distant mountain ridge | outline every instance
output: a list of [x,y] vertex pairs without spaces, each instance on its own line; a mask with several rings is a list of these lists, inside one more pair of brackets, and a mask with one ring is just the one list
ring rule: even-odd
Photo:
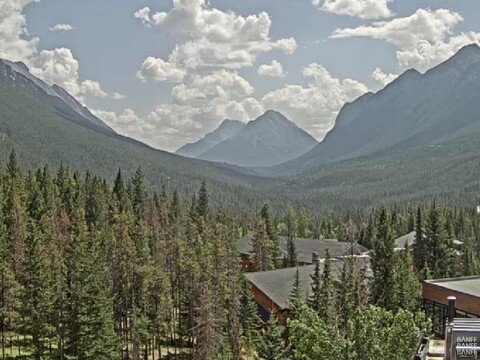
[[[293,159],[308,151],[318,143],[314,138],[278,112],[271,110],[267,110],[263,115],[243,126],[241,129],[237,128],[237,132],[231,136],[200,154],[195,157],[216,162],[222,162],[239,166],[247,167],[254,166],[265,166],[277,164]],[[213,134],[220,130],[224,124],[222,124]]]
[[224,201],[225,194],[236,194],[241,197],[254,199],[262,196],[254,191],[250,186],[264,179],[255,175],[253,171],[225,164],[216,164],[200,160],[186,158],[153,148],[136,140],[116,133],[95,116],[64,90],[56,86],[50,86],[30,73],[25,65],[0,59],[0,163],[5,164],[11,151],[15,149],[21,166],[26,169],[36,168],[47,164],[54,169],[62,164],[82,173],[88,170],[92,174],[111,180],[120,167],[126,177],[132,175],[138,167],[142,168],[148,185],[153,191],[164,185],[172,191],[177,189],[180,195],[188,197],[205,181],[208,187],[217,190],[212,196],[212,201],[219,203]]
[[245,128],[246,124],[240,121],[236,120],[232,120],[226,119],[221,123],[219,127],[212,132],[208,133],[201,139],[194,143],[190,143],[185,145],[178,149],[175,153],[178,155],[195,158],[201,155],[214,147],[220,143],[237,134]]
[[463,48],[453,57],[423,74],[413,69],[407,71],[377,93],[368,93],[343,107],[338,116],[334,127],[326,136],[323,141],[310,151],[296,159],[277,166],[258,170],[267,175],[276,175],[300,173],[323,164],[358,158],[363,156],[410,148],[419,145],[442,142],[468,133],[480,126],[480,52],[480,48],[476,45],[470,45]]
[[[31,84],[35,85],[47,95],[59,99],[72,111],[83,119],[86,123],[110,132],[115,133],[113,129],[112,129],[90,112],[90,110],[81,104],[63,88],[55,84],[51,86],[45,83],[45,82],[31,74],[27,66],[21,62],[12,62],[8,60],[0,59],[0,67],[3,71],[4,76],[11,77],[11,80],[18,80],[19,76],[24,77]],[[61,106],[57,106],[58,111],[62,112],[67,116],[71,115]]]

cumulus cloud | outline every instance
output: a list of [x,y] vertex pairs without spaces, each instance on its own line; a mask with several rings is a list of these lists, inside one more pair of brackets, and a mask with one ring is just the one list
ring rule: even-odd
[[285,77],[285,75],[282,64],[276,60],[272,60],[270,63],[261,65],[258,69],[257,71],[260,76],[284,77]]
[[463,20],[462,16],[455,12],[445,9],[432,10],[427,8],[418,10],[410,16],[402,18],[397,18],[390,21],[376,22],[369,26],[362,26],[355,28],[336,29],[330,37],[335,38],[367,37],[386,41],[398,47],[397,58],[401,66],[406,68],[413,67],[425,70],[438,64],[455,54],[461,47],[473,43],[480,43],[480,33],[470,32],[464,32],[457,35],[452,34],[454,27]]
[[[38,50],[38,38],[29,38],[24,10],[25,6],[38,0],[2,0],[0,10],[0,57],[15,61],[22,61],[28,65],[32,73],[51,85],[56,84],[62,87],[81,101],[85,101],[86,97],[92,97],[120,99],[123,96],[117,93],[109,94],[103,90],[99,82],[91,80],[80,81],[78,71],[79,63],[74,57],[70,49],[65,48],[61,48],[50,50]],[[71,25],[65,24],[59,24],[50,30],[60,31],[61,30],[66,31],[72,29]]]
[[[208,74],[192,74],[185,78],[183,83],[175,85],[171,91],[171,101],[156,105],[145,117],[140,117],[131,110],[118,113],[96,110],[95,114],[119,133],[132,136],[154,147],[169,150],[175,150],[186,142],[194,141],[216,128],[221,120],[228,118],[246,121],[256,118],[264,112],[263,104],[251,96],[254,90],[250,83],[235,72],[224,70],[217,70]],[[137,121],[138,126],[134,126]]]
[[373,71],[372,75],[372,79],[378,84],[382,86],[385,86],[395,80],[398,76],[399,75],[391,74],[387,74],[380,69],[381,68],[377,68]]
[[[258,117],[264,110],[263,103],[253,97],[254,90],[251,84],[238,73],[240,69],[253,66],[259,54],[275,51],[292,54],[298,45],[293,38],[270,39],[271,19],[266,12],[250,15],[240,15],[230,11],[223,11],[212,7],[204,0],[174,0],[172,8],[166,12],[155,12],[147,7],[141,9],[133,15],[147,27],[156,28],[180,40],[166,58],[149,57],[143,63],[137,75],[142,81],[154,80],[168,82],[173,84],[170,101],[158,105],[147,115],[145,120],[154,126],[158,135],[152,138],[152,134],[144,133],[141,139],[154,146],[172,150],[189,141],[194,141],[215,128],[223,119],[228,118],[246,121]],[[284,74],[280,63],[274,62],[266,65],[276,67],[269,72],[277,71],[276,76],[280,76],[278,69]],[[268,70],[263,67],[262,71]]]
[[[186,36],[187,38],[184,42],[177,44],[166,60],[157,59],[161,68],[207,71],[214,69],[225,69],[234,70],[253,65],[258,55],[275,49],[290,54],[294,52],[297,46],[293,38],[280,39],[276,41],[270,39],[271,20],[266,12],[245,16],[209,7],[205,0],[173,0],[173,7],[170,11],[153,13],[148,7],[135,12],[135,17],[139,19],[147,26],[155,26],[170,34]],[[141,74],[145,76],[152,73],[146,68],[153,63],[153,58],[142,66]]]
[[312,134],[318,138],[322,138],[333,125],[336,117],[339,111],[345,103],[354,100],[368,91],[367,87],[363,84],[355,80],[349,78],[341,80],[332,76],[327,69],[321,65],[316,63],[312,63],[303,69],[304,76],[314,80],[305,87],[298,85],[287,85],[279,89],[266,94],[262,99],[262,103],[264,108],[277,110],[283,113],[293,121],[301,121],[301,126]]
[[74,57],[70,49],[66,48],[58,48],[53,50],[43,50],[29,60],[30,69],[33,74],[51,85],[56,84],[62,87],[72,95],[82,101],[89,97],[105,98],[110,97],[114,99],[118,99],[123,96],[117,93],[109,94],[103,90],[101,85],[98,81],[88,80],[80,81],[78,71],[79,67],[79,63]]
[[26,18],[23,13],[23,9],[26,5],[36,1],[34,0],[2,0],[0,8],[0,57],[15,61],[24,60],[36,53],[36,49],[38,42],[38,38],[33,38],[29,39],[29,34],[26,25]]
[[324,11],[341,15],[357,16],[364,19],[372,19],[387,18],[394,15],[388,5],[391,0],[312,0],[313,4],[319,7]]
[[74,27],[72,25],[68,24],[56,24],[56,25],[50,28],[49,30],[53,32],[58,31],[64,32],[69,31],[75,30],[74,29]]
[[140,117],[131,109],[128,108],[119,113],[101,110],[92,110],[93,114],[104,121],[108,125],[114,129],[119,133],[128,136],[141,138],[155,130],[155,126],[147,121],[147,120]]
[[174,63],[166,62],[160,58],[148,57],[142,65],[141,70],[137,73],[137,77],[144,81],[148,79],[152,79],[158,81],[166,81],[174,83],[181,82],[186,75],[186,71],[182,68],[178,68]]

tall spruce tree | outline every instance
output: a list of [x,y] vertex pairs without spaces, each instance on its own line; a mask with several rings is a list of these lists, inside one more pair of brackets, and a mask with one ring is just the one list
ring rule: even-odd
[[379,209],[377,215],[375,237],[372,258],[373,281],[372,288],[373,301],[377,305],[390,310],[394,305],[395,288],[394,269],[394,234],[392,230],[390,217],[386,208],[382,205]]
[[414,262],[416,269],[421,269],[425,263],[429,261],[429,252],[430,252],[428,239],[425,237],[424,228],[424,222],[421,207],[418,207],[416,212],[415,229],[415,242],[413,248]]
[[322,276],[322,280],[319,294],[320,306],[318,310],[319,317],[329,326],[334,326],[336,322],[336,300],[332,275],[332,262],[330,254],[328,247],[326,250],[323,271]]

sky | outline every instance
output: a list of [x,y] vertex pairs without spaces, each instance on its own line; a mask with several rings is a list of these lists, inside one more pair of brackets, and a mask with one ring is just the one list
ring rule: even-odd
[[0,0],[0,57],[26,63],[31,72],[48,83],[62,86],[118,132],[133,137],[159,149],[174,151],[185,143],[195,141],[214,129],[226,118],[247,121],[254,119],[270,108],[279,111],[320,141],[332,126],[342,106],[369,91],[378,91],[406,69],[415,68],[422,72],[444,61],[465,45],[480,42],[480,2],[476,0],[163,0]]

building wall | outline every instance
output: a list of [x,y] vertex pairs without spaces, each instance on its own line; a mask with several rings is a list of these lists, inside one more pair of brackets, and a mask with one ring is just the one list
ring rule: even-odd
[[260,306],[267,312],[270,314],[275,313],[279,319],[279,321],[283,321],[286,317],[288,315],[288,311],[285,309],[280,309],[276,303],[261,291],[258,287],[251,283],[250,282],[251,291],[254,299],[257,303]]
[[447,298],[450,296],[454,296],[457,298],[456,305],[457,309],[479,317],[480,317],[480,298],[470,295],[465,294],[450,290],[444,288],[430,283],[424,282],[422,285],[422,298],[428,300],[447,306],[448,302]]

